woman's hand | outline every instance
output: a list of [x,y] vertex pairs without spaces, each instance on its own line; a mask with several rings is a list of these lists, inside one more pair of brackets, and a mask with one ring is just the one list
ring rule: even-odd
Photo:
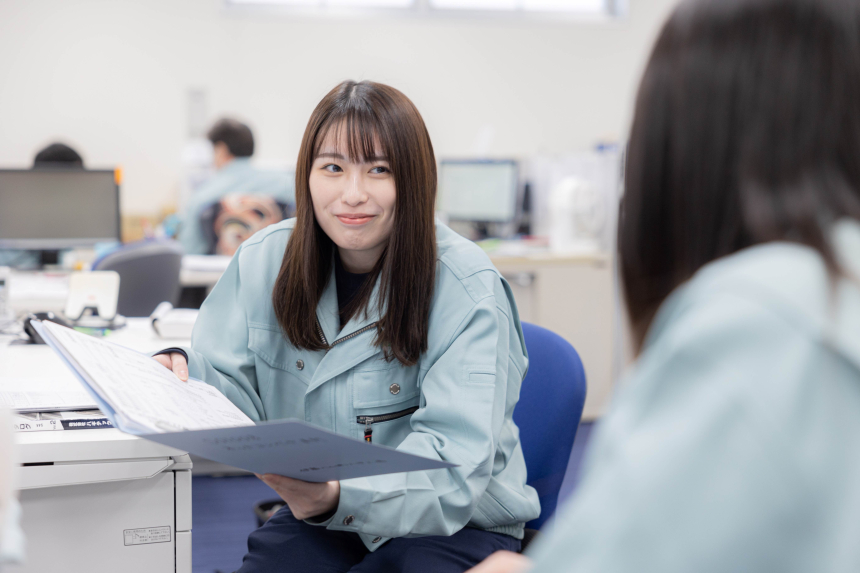
[[531,560],[520,554],[507,551],[498,551],[473,568],[465,573],[523,573],[531,567]]
[[340,488],[339,480],[321,483],[308,482],[274,474],[256,475],[278,493],[281,498],[286,502],[295,518],[301,520],[324,514],[337,508],[339,502]]
[[173,371],[180,380],[187,382],[188,378],[188,366],[185,357],[180,353],[172,353],[168,354],[161,354],[153,357],[154,359],[167,368]]

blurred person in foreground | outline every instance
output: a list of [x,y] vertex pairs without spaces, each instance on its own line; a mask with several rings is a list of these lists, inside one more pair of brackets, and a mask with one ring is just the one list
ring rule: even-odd
[[[84,169],[84,163],[80,154],[74,148],[62,143],[56,142],[50,144],[42,149],[35,155],[32,169]],[[24,269],[35,269],[41,265],[39,251],[20,249],[0,249],[0,266],[6,266]]]
[[255,147],[253,134],[248,126],[234,119],[221,119],[206,134],[213,146],[213,160],[216,173],[195,191],[185,208],[179,232],[179,239],[187,254],[233,254],[241,241],[266,225],[280,221],[295,204],[294,184],[286,174],[256,169],[249,163]]
[[578,491],[560,512],[554,525],[528,549],[529,558],[501,552],[472,570],[476,573],[526,571],[542,572],[826,572],[860,572],[860,258],[860,42],[856,0],[700,0],[681,3],[662,30],[641,83],[630,140],[626,190],[621,212],[619,246],[624,292],[638,352],[637,362],[597,432]]

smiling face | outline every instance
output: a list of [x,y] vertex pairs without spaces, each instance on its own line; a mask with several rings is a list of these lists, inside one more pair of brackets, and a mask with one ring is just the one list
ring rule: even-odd
[[309,185],[315,218],[324,232],[337,246],[342,263],[347,271],[357,273],[370,272],[384,251],[393,228],[396,196],[395,182],[387,158],[383,157],[378,143],[374,157],[362,157],[355,161],[350,159],[346,143],[346,136],[343,129],[332,128],[326,136],[312,165],[309,176]]

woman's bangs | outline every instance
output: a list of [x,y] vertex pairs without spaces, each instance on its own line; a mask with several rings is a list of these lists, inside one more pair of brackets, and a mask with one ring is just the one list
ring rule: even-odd
[[337,133],[336,152],[346,157],[353,163],[366,163],[381,158],[391,159],[389,142],[383,135],[384,130],[379,127],[377,119],[356,109],[351,109],[339,114],[332,114],[322,126],[315,141],[314,150],[314,160],[321,151],[322,145],[330,133]]

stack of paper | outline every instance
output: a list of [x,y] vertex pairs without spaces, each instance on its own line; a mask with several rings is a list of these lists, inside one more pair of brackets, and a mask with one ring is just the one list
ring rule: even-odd
[[85,410],[92,409],[97,407],[94,401],[86,391],[82,389],[69,391],[34,391],[27,389],[11,389],[7,386],[15,385],[15,381],[4,380],[4,390],[0,390],[0,407],[23,413],[38,412],[54,412],[72,410]]

